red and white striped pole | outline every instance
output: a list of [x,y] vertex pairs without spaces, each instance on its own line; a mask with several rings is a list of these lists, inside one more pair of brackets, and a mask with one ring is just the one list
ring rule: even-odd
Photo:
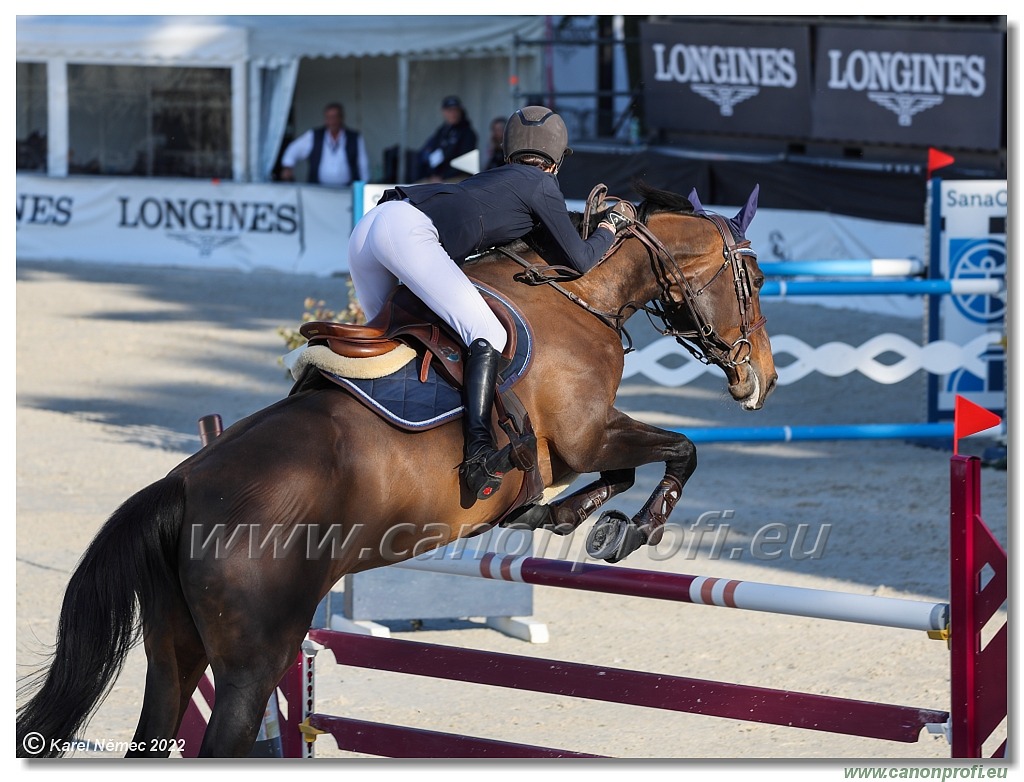
[[710,577],[642,570],[522,556],[502,555],[490,552],[481,557],[440,556],[428,554],[392,565],[399,568],[533,584],[673,601],[926,631],[939,631],[947,628],[948,604],[872,596]]

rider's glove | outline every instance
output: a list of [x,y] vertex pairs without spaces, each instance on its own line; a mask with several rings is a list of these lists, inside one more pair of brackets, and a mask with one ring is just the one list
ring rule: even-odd
[[617,233],[632,225],[636,220],[636,210],[633,204],[628,201],[618,201],[607,210],[603,218],[602,222],[606,222],[611,223],[615,232]]

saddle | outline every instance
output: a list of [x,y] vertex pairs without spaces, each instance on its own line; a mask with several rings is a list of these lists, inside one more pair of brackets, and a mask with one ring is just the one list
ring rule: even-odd
[[[313,321],[302,324],[299,330],[309,345],[325,345],[338,355],[348,358],[365,358],[378,357],[393,351],[403,344],[424,349],[420,371],[421,382],[425,382],[432,360],[439,359],[437,367],[456,389],[461,389],[463,384],[463,349],[459,340],[450,330],[429,308],[405,286],[396,286],[389,295],[381,312],[366,324],[359,324]],[[485,295],[484,299],[505,330],[508,338],[501,356],[511,362],[517,351],[517,328],[508,309],[493,297]]]
[[[355,324],[315,321],[302,324],[299,330],[311,346],[326,346],[335,354],[348,358],[372,358],[386,355],[404,345],[416,351],[420,364],[415,373],[420,384],[426,384],[436,373],[461,395],[464,373],[464,349],[458,337],[407,287],[398,285],[389,295],[381,312],[366,324]],[[525,475],[520,493],[509,512],[541,497],[544,487],[537,466],[536,437],[527,411],[511,387],[526,374],[529,366],[529,327],[520,313],[511,314],[510,305],[484,286],[478,285],[486,302],[506,331],[507,340],[501,356],[509,363],[507,369],[499,373],[495,402],[498,423],[509,439],[512,461]],[[321,375],[352,394],[366,406],[381,415],[381,410],[366,395],[353,392],[352,384],[321,369]],[[450,420],[450,415],[436,418],[435,426]],[[420,432],[428,426],[402,427]],[[396,420],[385,417],[394,425]],[[525,341],[521,344],[520,330]]]

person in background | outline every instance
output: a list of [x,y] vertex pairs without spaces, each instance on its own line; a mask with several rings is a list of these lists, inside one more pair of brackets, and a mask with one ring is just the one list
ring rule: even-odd
[[488,143],[487,154],[481,170],[487,170],[498,167],[505,164],[505,156],[503,148],[503,137],[507,118],[503,117],[497,117],[491,121],[490,128],[490,138]]
[[358,131],[344,126],[344,107],[339,103],[329,103],[324,110],[324,125],[307,131],[294,140],[285,150],[281,159],[281,180],[294,182],[294,168],[297,162],[309,159],[309,182],[336,187],[350,186],[354,180],[369,181],[370,173],[369,161],[363,137]]
[[477,135],[468,118],[461,100],[457,96],[451,95],[443,99],[441,106],[443,121],[418,152],[419,171],[418,180],[434,183],[465,178],[468,174],[449,165],[452,160],[477,148]]
[[475,174],[460,182],[400,186],[386,191],[378,204],[356,223],[349,241],[349,267],[356,294],[370,320],[382,310],[393,287],[401,281],[454,331],[468,349],[464,374],[464,460],[459,470],[470,493],[478,499],[491,498],[512,466],[509,446],[497,451],[491,427],[491,411],[507,338],[506,331],[460,266],[478,252],[513,241],[540,227],[580,274],[595,266],[610,248],[617,232],[632,223],[636,213],[625,201],[604,213],[596,231],[584,241],[572,223],[555,175],[570,151],[566,126],[560,116],[544,106],[527,106],[517,111],[504,126],[504,148],[509,164]]

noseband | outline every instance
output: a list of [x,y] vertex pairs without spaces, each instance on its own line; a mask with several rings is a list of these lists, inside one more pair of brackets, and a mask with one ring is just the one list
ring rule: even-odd
[[[664,244],[644,223],[634,223],[616,237],[614,249],[629,235],[638,239],[648,250],[661,291],[659,298],[650,304],[632,303],[626,306],[646,313],[659,333],[672,337],[700,362],[729,368],[748,363],[752,349],[749,337],[766,324],[764,315],[752,322],[753,288],[747,272],[745,258],[757,259],[748,240],[736,241],[725,218],[715,213],[702,213],[696,216],[712,221],[723,240],[723,262],[708,281],[698,288],[688,279]],[[700,297],[730,267],[741,321],[741,336],[731,344],[717,332],[715,325],[705,317]],[[675,324],[686,319],[696,327],[689,331],[678,328]],[[674,286],[680,290],[682,298],[679,302],[670,295]],[[664,325],[659,328],[654,322],[655,317]]]

